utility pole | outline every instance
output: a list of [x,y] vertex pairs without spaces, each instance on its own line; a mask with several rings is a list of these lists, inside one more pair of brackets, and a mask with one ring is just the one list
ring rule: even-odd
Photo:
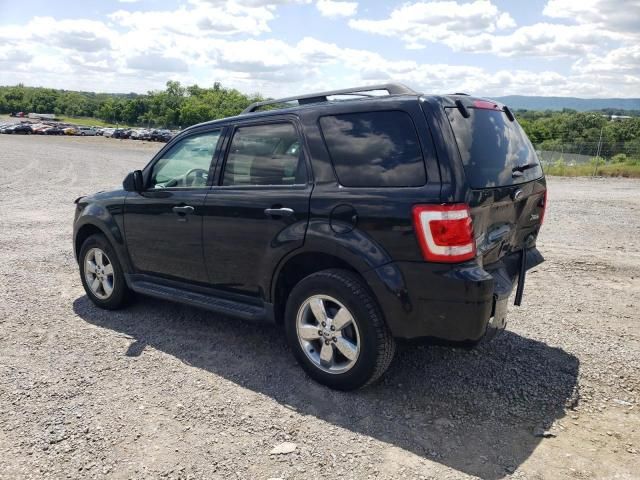
[[595,159],[594,171],[592,176],[595,176],[597,172],[598,164],[600,158],[602,141],[603,132],[604,126],[601,128],[597,149],[597,153]]

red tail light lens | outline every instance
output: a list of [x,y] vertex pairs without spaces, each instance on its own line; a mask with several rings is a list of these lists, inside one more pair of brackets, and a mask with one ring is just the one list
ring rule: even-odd
[[417,205],[413,207],[413,218],[414,226],[424,259],[428,261],[437,262],[453,263],[465,261],[474,258],[476,254],[476,247],[473,235],[472,221],[469,209],[466,204],[453,204],[451,205]]
[[492,102],[481,100],[475,100],[473,103],[474,107],[479,109],[498,110],[500,110],[499,109],[498,105]]

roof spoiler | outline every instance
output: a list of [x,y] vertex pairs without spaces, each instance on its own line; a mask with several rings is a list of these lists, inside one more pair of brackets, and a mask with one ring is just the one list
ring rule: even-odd
[[258,109],[263,106],[278,104],[296,101],[301,105],[315,103],[327,102],[329,96],[345,95],[364,96],[372,96],[365,93],[380,90],[388,91],[388,95],[399,95],[403,94],[412,95],[417,95],[418,93],[406,86],[398,83],[390,83],[386,84],[382,84],[329,91],[314,93],[303,95],[263,101],[250,104],[242,113],[243,114],[254,112]]

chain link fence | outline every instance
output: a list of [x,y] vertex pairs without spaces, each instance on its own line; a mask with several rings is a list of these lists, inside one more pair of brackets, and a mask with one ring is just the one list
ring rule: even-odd
[[612,143],[586,142],[550,145],[549,141],[535,146],[538,156],[543,165],[550,165],[562,160],[567,165],[573,165],[593,163],[597,157],[603,163],[616,162],[624,163],[625,159],[640,159],[640,144],[628,142]]
[[586,142],[563,144],[550,144],[546,142],[535,146],[538,157],[546,171],[553,175],[590,175],[635,176],[640,175],[640,142],[615,143]]

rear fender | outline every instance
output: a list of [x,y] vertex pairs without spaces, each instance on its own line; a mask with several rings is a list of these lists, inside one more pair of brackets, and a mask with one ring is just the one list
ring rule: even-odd
[[[355,229],[345,233],[336,234],[327,219],[312,219],[309,223],[304,244],[301,248],[295,250],[281,260],[273,276],[270,291],[271,297],[269,301],[274,301],[278,278],[283,268],[291,258],[306,253],[321,253],[337,258],[352,268],[367,280],[367,273],[385,264],[391,264],[391,258],[383,248],[369,236],[361,230]],[[382,280],[387,289],[394,292],[404,290],[402,275],[391,265],[390,268],[383,270]]]

